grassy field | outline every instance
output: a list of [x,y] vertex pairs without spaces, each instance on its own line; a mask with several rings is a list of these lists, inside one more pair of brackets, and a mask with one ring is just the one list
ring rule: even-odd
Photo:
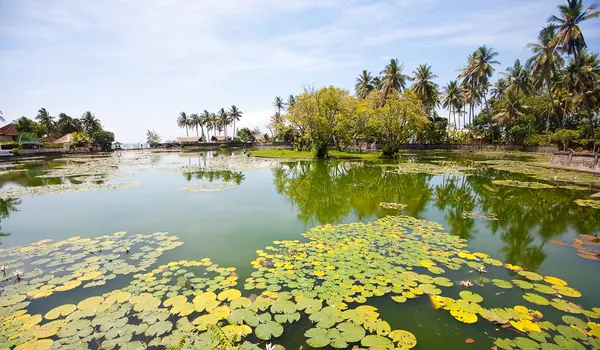
[[[258,150],[250,150],[250,154],[257,157],[272,158],[307,159],[313,159],[315,154],[311,151],[299,151],[288,149],[262,149]],[[329,157],[333,159],[353,159],[372,160],[376,160],[380,158],[380,153],[353,153],[334,151],[332,149],[329,153]]]

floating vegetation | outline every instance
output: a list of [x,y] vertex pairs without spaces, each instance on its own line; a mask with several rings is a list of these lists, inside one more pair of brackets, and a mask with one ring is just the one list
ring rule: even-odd
[[166,171],[186,173],[218,172],[223,171],[228,171],[235,172],[256,169],[269,169],[283,162],[290,161],[283,159],[277,159],[263,158],[249,157],[242,155],[233,155],[229,156],[217,156],[209,159],[206,165],[200,166],[161,167],[161,169]]
[[574,202],[580,206],[589,207],[596,209],[600,209],[600,200],[593,200],[579,199]]
[[388,209],[401,210],[405,209],[408,206],[405,204],[397,203],[393,203],[381,202],[383,203],[379,203],[379,205],[380,207]]
[[[417,338],[408,330],[393,330],[390,324],[381,318],[377,308],[364,304],[372,297],[388,297],[399,305],[426,297],[434,308],[465,324],[488,322],[498,325],[499,333],[494,345],[500,349],[583,349],[600,347],[600,308],[585,309],[576,301],[582,294],[559,277],[545,276],[502,262],[482,253],[468,251],[464,240],[446,233],[439,224],[406,216],[391,216],[372,222],[315,227],[304,234],[308,241],[291,240],[277,241],[257,252],[257,258],[251,262],[254,270],[244,282],[244,291],[237,288],[238,278],[235,268],[219,266],[207,258],[196,261],[174,261],[154,268],[150,267],[161,252],[181,244],[176,238],[163,233],[129,236],[123,233],[93,239],[76,237],[62,242],[40,241],[28,247],[0,250],[0,260],[7,266],[6,279],[0,301],[0,348],[34,349],[61,348],[143,349],[151,347],[264,349],[281,349],[273,345],[286,331],[299,332],[293,325],[300,325],[307,344],[313,348],[411,349],[417,345]],[[136,273],[128,286],[49,308],[44,314],[29,314],[25,307],[49,293],[77,287],[81,284],[98,282],[110,274]],[[485,298],[478,292],[484,288],[519,295],[524,305],[507,306],[504,299]],[[512,280],[489,279],[484,276],[508,272],[517,276]],[[511,337],[502,329],[511,329],[519,335]],[[138,264],[124,267],[136,255]],[[548,319],[543,316],[547,310],[555,319]],[[459,283],[454,277],[467,278]]]
[[89,191],[112,190],[132,188],[142,184],[138,182],[124,182],[122,183],[94,183],[72,184],[63,184],[39,186],[17,187],[9,188],[0,190],[0,199],[15,198],[19,198],[29,196],[38,196],[42,195]]
[[192,192],[216,192],[225,190],[238,187],[240,186],[234,182],[214,181],[216,182],[206,182],[196,183],[190,184],[183,189]]
[[600,237],[595,236],[591,235],[580,235],[571,243],[566,243],[561,241],[555,240],[550,240],[549,242],[557,245],[571,247],[577,250],[577,255],[582,258],[587,260],[591,260],[600,261]]
[[523,188],[538,189],[548,189],[555,188],[554,186],[542,183],[536,182],[528,182],[513,180],[493,180],[492,183],[496,185],[515,187]]
[[552,167],[542,164],[508,160],[488,160],[475,162],[488,167],[493,168],[498,170],[524,174],[533,178],[544,181],[575,183],[583,184],[600,183],[600,177],[591,173],[581,172],[574,170],[566,170]]
[[470,211],[468,212],[464,212],[462,215],[463,218],[468,219],[478,219],[483,220],[494,221],[498,220],[498,217],[494,214],[490,213],[490,214],[481,213],[481,212]]
[[392,165],[387,164],[383,166],[396,168],[390,172],[401,174],[419,174],[442,175],[448,173],[452,175],[467,175],[468,172],[476,170],[475,168],[460,166],[452,162],[442,161],[434,161],[430,163],[403,163]]

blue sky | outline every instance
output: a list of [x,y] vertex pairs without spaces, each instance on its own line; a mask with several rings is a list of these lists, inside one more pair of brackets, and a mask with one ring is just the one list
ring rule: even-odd
[[[517,58],[525,59],[529,56],[525,45],[536,38],[538,32],[563,0],[512,0],[492,1],[470,0],[268,0],[194,1],[190,0],[0,0],[0,108],[8,122],[23,115],[33,118],[39,108],[45,107],[55,116],[62,111],[75,117],[90,109],[121,142],[143,142],[146,129],[155,129],[165,140],[186,134],[176,127],[175,120],[179,112],[213,111],[235,104],[245,113],[241,125],[263,129],[273,111],[273,97],[299,93],[307,85],[321,86],[334,85],[352,90],[357,76],[364,68],[378,74],[390,58],[399,58],[410,74],[418,64],[428,63],[439,76],[438,83],[442,85],[456,77],[458,69],[465,65],[467,55],[483,44],[495,47],[502,65],[497,69],[502,71]],[[583,26],[590,50],[600,51],[600,20]]]

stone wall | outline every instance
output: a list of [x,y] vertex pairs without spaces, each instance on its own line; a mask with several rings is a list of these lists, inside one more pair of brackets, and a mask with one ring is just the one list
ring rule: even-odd
[[560,152],[555,152],[551,159],[550,164],[555,165],[570,167],[577,169],[591,171],[600,171],[600,166],[599,161],[600,155],[592,153],[582,153]]

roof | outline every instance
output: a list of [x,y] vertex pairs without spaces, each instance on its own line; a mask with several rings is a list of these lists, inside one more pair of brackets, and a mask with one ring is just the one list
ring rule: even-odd
[[17,136],[16,124],[12,123],[10,123],[0,128],[0,135],[9,136]]
[[198,143],[200,138],[198,137],[178,137],[176,138],[177,142],[182,143]]
[[230,140],[230,138],[229,136],[213,135],[211,138],[211,140],[222,141],[226,141]]
[[61,137],[54,142],[58,143],[70,143],[72,138],[72,133],[68,134],[67,134]]
[[265,139],[264,134],[260,133],[254,133],[253,131],[252,135],[254,136],[255,140],[261,142],[259,141],[264,141]]

